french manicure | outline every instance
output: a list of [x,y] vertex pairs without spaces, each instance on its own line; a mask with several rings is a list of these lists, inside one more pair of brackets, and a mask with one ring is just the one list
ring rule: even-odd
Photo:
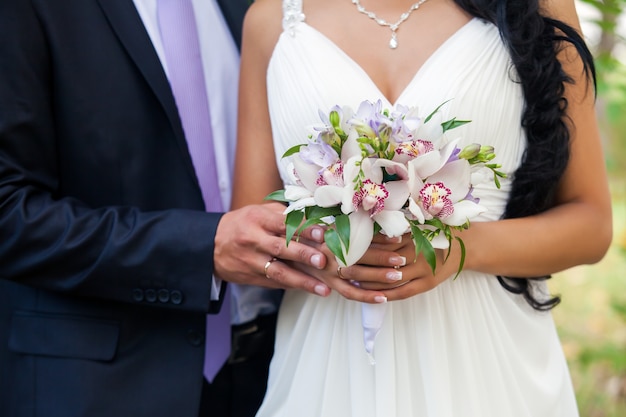
[[315,254],[311,256],[310,261],[313,266],[319,269],[322,269],[322,255],[318,254]]
[[321,296],[326,296],[327,294],[327,288],[325,285],[319,284],[314,287],[314,289],[315,293]]
[[385,296],[375,296],[374,299],[376,303],[386,303],[387,301],[387,297]]
[[324,233],[322,229],[318,227],[314,227],[311,231],[311,235],[313,239],[320,243],[323,242],[324,237]]
[[406,257],[400,256],[391,256],[389,259],[389,263],[393,265],[394,266],[405,266],[406,264]]
[[401,243],[402,241],[402,236],[396,236],[394,237],[387,237],[387,241],[391,243]]
[[395,270],[386,273],[386,278],[390,281],[398,281],[402,279],[402,272],[397,270]]

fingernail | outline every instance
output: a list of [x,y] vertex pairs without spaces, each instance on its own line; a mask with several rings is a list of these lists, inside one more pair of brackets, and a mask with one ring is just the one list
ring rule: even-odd
[[387,237],[387,240],[392,243],[398,243],[402,242],[402,236],[397,236],[395,237]]
[[322,242],[323,242],[324,233],[322,229],[316,227],[311,230],[311,235],[313,239],[321,243]]
[[325,285],[319,284],[314,287],[314,289],[315,293],[321,296],[326,296],[327,294],[327,288]]
[[386,303],[387,301],[387,297],[385,296],[375,296],[374,300],[375,300],[376,303]]
[[349,283],[358,288],[362,287],[361,286],[360,282],[359,282],[355,280],[350,280]]
[[397,270],[392,272],[391,271],[386,273],[386,278],[391,281],[398,281],[402,279],[402,272]]
[[390,264],[397,266],[405,266],[406,264],[406,257],[400,256],[391,256],[389,259]]
[[311,256],[310,261],[313,266],[319,269],[322,269],[322,255],[318,254],[316,254]]

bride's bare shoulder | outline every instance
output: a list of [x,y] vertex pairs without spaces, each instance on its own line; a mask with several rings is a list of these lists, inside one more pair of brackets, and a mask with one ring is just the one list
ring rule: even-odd
[[253,41],[256,47],[271,49],[275,44],[282,30],[282,0],[257,0],[252,3],[247,12],[245,18],[243,31],[244,43],[247,37],[249,41]]

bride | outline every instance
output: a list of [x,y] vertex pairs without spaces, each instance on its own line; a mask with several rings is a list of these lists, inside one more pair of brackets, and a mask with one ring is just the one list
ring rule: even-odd
[[[441,110],[445,115],[473,121],[457,129],[464,145],[475,142],[496,147],[496,160],[508,174],[500,188],[482,183],[472,192],[488,210],[460,234],[467,249],[463,272],[453,281],[461,256],[459,245],[453,245],[446,261],[440,251],[434,275],[422,257],[415,258],[411,239],[406,235],[401,241],[379,237],[357,265],[338,269],[333,257],[324,273],[312,272],[335,289],[327,298],[296,291],[286,292],[280,311],[276,345],[266,397],[258,416],[382,417],[405,416],[450,417],[570,417],[578,414],[567,367],[550,312],[559,299],[549,295],[543,277],[578,264],[597,262],[606,253],[611,237],[611,208],[601,146],[594,114],[593,64],[581,37],[573,0],[419,0],[416,4],[406,0],[288,0],[257,0],[250,9],[244,25],[237,155],[233,207],[256,203],[291,179],[288,159],[280,158],[288,148],[306,141],[309,126],[319,123],[318,111],[326,112],[335,105],[357,107],[362,100],[382,101],[384,107],[417,106],[426,112],[449,100]],[[382,328],[376,339],[374,366],[364,352],[360,302],[389,302]]]

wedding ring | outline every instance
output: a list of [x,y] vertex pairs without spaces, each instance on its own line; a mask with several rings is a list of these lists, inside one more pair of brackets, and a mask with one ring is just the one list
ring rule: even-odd
[[268,274],[268,269],[273,262],[277,260],[277,258],[275,257],[273,257],[265,263],[264,268],[265,277],[269,279],[271,279],[271,278]]
[[338,266],[337,270],[337,274],[340,279],[345,279],[345,277],[343,276],[341,271],[343,267],[342,266]]
[[390,290],[398,288],[403,286],[411,282],[413,280],[406,280],[408,281],[403,281],[399,284],[395,286],[386,289]]

